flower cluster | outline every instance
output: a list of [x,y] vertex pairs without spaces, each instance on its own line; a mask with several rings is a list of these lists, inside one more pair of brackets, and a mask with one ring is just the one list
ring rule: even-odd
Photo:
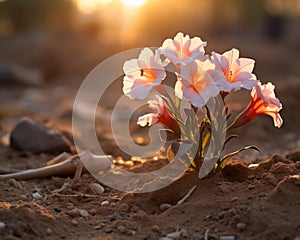
[[[210,54],[205,54],[205,47],[208,45],[198,37],[190,38],[189,36],[179,32],[174,39],[167,39],[163,43],[155,52],[148,48],[143,49],[137,59],[133,59],[125,62],[123,68],[125,74],[123,84],[123,91],[125,95],[132,99],[145,99],[153,88],[160,92],[162,84],[166,77],[166,68],[170,63],[175,67],[177,80],[174,89],[176,97],[180,99],[187,99],[193,109],[205,107],[209,100],[220,94],[224,98],[231,93],[243,89],[251,90],[251,100],[249,104],[245,109],[230,125],[227,130],[242,126],[259,115],[264,114],[270,115],[273,118],[275,127],[282,127],[283,121],[279,113],[282,107],[281,103],[276,97],[274,91],[274,86],[272,83],[262,84],[253,72],[255,61],[252,59],[240,57],[239,50],[234,48],[222,54],[214,52]],[[149,107],[156,110],[158,113],[151,113],[140,117],[137,123],[141,126],[152,125],[159,122],[172,131],[180,134],[180,129],[178,120],[174,114],[167,108],[164,98],[158,97],[158,101],[153,100],[149,101]]]

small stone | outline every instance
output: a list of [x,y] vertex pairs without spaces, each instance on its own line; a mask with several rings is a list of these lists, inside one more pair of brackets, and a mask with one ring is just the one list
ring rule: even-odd
[[235,240],[235,236],[221,236],[219,240]]
[[105,201],[101,202],[101,206],[105,206],[109,205],[109,203],[106,199]]
[[295,167],[298,169],[300,169],[300,161],[296,161],[298,162],[295,162]]
[[300,237],[297,237],[293,240],[300,240]]
[[248,187],[249,190],[251,190],[255,188],[255,185],[251,184],[249,184]]
[[277,178],[272,174],[269,174],[264,177],[265,181],[266,181],[270,184],[276,186],[278,182]]
[[236,228],[238,231],[242,231],[246,230],[247,226],[245,223],[237,223]]
[[49,235],[53,234],[52,233],[52,229],[51,228],[47,228],[46,230],[46,234]]
[[75,219],[72,219],[71,223],[75,226],[79,225],[78,224],[78,220],[77,222]]
[[102,226],[96,225],[98,226],[94,226],[95,231],[96,230],[98,230],[102,229]]
[[75,217],[79,217],[80,215],[79,209],[78,208],[74,208],[74,209],[68,211],[67,214],[72,217],[75,218]]
[[265,192],[261,192],[257,195],[261,198],[263,198],[267,196],[267,193]]
[[10,146],[16,149],[34,153],[40,153],[44,152],[48,153],[69,152],[71,151],[71,144],[62,134],[51,129],[47,127],[42,123],[36,120],[29,118],[22,118],[18,124],[14,128],[11,133],[10,140]]
[[236,196],[231,198],[231,202],[235,202],[240,200],[240,198]]
[[129,211],[129,205],[125,203],[120,203],[122,204],[119,204],[116,206],[116,210],[120,212],[124,213]]
[[162,203],[160,206],[160,210],[162,211],[166,211],[168,209],[172,207],[172,205],[167,203]]
[[161,229],[160,229],[159,225],[153,225],[151,228],[152,231],[156,233],[161,233]]
[[4,222],[0,222],[0,229],[2,229],[6,227],[6,224]]
[[81,217],[85,217],[85,218],[89,216],[89,213],[85,210],[79,210],[79,213]]
[[113,232],[113,229],[111,228],[107,228],[107,230],[106,228],[104,232],[109,234]]
[[40,193],[36,192],[32,194],[32,197],[35,199],[41,199],[42,197]]
[[14,179],[10,179],[8,182],[9,186],[12,186],[17,189],[23,189],[22,185],[17,181]]
[[56,207],[55,209],[54,207],[54,211],[58,213],[60,213],[62,210],[61,209]]
[[92,192],[97,195],[102,195],[104,192],[104,187],[97,183],[91,183],[89,186]]
[[255,175],[249,175],[248,178],[248,180],[253,180],[255,177]]
[[177,231],[170,233],[165,236],[172,239],[179,239],[181,235],[181,231]]
[[[159,238],[159,240],[172,240],[172,238],[166,237],[161,237],[163,238]],[[147,237],[147,239],[148,239],[148,238]]]

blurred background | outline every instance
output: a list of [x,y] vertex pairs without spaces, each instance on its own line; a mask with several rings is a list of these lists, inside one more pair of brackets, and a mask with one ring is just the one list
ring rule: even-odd
[[[173,38],[179,30],[192,37],[200,36],[202,40],[208,42],[207,53],[214,51],[222,53],[234,47],[240,49],[241,56],[256,59],[255,73],[262,82],[272,81],[277,87],[276,92],[284,107],[282,114],[285,122],[283,128],[279,130],[274,128],[271,119],[267,117],[261,117],[242,129],[243,137],[234,146],[257,143],[266,153],[277,152],[300,146],[298,121],[300,121],[299,111],[300,69],[300,0],[167,0],[4,0],[0,0],[0,126],[3,132],[8,131],[21,115],[35,115],[70,127],[73,101],[79,86],[86,76],[95,66],[108,57],[125,50],[137,47],[158,46],[167,38]],[[234,111],[240,111],[247,103],[250,93],[240,92],[230,98]],[[122,94],[121,81],[108,90],[118,97]],[[107,97],[107,109],[111,104],[111,99]],[[99,115],[105,115],[105,105]]]

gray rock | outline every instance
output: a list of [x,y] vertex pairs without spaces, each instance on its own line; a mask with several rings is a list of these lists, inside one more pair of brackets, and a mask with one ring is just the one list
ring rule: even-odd
[[27,69],[18,65],[1,65],[0,68],[0,85],[9,85],[30,86],[38,86],[42,84],[43,82],[43,78],[41,72],[37,70],[31,69]]
[[222,236],[221,235],[220,240],[235,240],[235,236]]
[[89,213],[85,210],[79,210],[79,213],[81,217],[85,217],[85,218],[89,216]]
[[29,118],[22,118],[20,122],[14,128],[11,133],[10,140],[10,146],[16,149],[30,152],[35,153],[40,153],[44,152],[47,153],[70,152],[71,148],[71,144],[61,133],[57,132],[52,129],[47,127],[40,122],[36,120]]
[[40,193],[36,192],[32,194],[32,197],[35,199],[41,199],[42,197]]
[[0,222],[0,229],[2,229],[6,227],[6,224],[4,222]]

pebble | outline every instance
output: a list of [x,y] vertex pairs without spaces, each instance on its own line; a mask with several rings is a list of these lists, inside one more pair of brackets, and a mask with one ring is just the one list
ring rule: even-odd
[[62,211],[61,208],[56,207],[55,209],[54,207],[54,211],[58,213],[60,213]]
[[219,240],[235,240],[235,236],[221,236]]
[[32,197],[35,199],[41,199],[42,197],[40,193],[36,192],[32,194]]
[[238,231],[242,231],[246,230],[247,226],[245,223],[237,223],[236,227]]
[[240,198],[236,196],[231,198],[231,202],[239,201],[240,199]]
[[160,206],[160,210],[162,211],[166,211],[168,209],[172,207],[172,205],[167,203],[162,203]]
[[177,231],[170,233],[165,236],[168,238],[175,239],[179,239],[181,236],[181,231]]
[[46,230],[46,234],[49,235],[53,234],[52,233],[52,229],[51,228],[47,228]]
[[264,177],[265,181],[266,181],[272,185],[276,186],[278,182],[277,178],[272,174],[269,174]]
[[104,193],[104,187],[97,183],[91,183],[89,186],[91,190],[94,194],[101,195]]
[[14,179],[9,179],[8,183],[10,187],[11,186],[12,186],[18,189],[23,189],[22,185],[17,181]]
[[249,190],[251,190],[255,188],[255,185],[251,184],[249,184],[248,187]]
[[267,193],[265,192],[260,192],[258,196],[261,198],[263,198],[267,196]]
[[75,226],[79,225],[78,224],[78,220],[77,222],[75,219],[72,219],[71,223]]
[[300,169],[300,161],[296,161],[298,162],[295,162],[295,167],[298,169]]
[[81,217],[88,217],[89,215],[89,213],[85,210],[79,210],[79,213]]
[[255,177],[255,175],[249,175],[248,178],[248,180],[253,180]]
[[0,222],[0,229],[1,229],[5,228],[6,224],[4,222]]
[[300,240],[300,237],[297,237],[293,240]]
[[172,240],[172,238],[166,237],[161,237],[163,238],[159,238],[159,240]]
[[101,206],[105,206],[109,205],[109,201],[105,200],[106,201],[101,202]]
[[68,211],[67,214],[71,216],[72,217],[79,217],[80,215],[79,209],[78,208],[74,208],[74,209]]

